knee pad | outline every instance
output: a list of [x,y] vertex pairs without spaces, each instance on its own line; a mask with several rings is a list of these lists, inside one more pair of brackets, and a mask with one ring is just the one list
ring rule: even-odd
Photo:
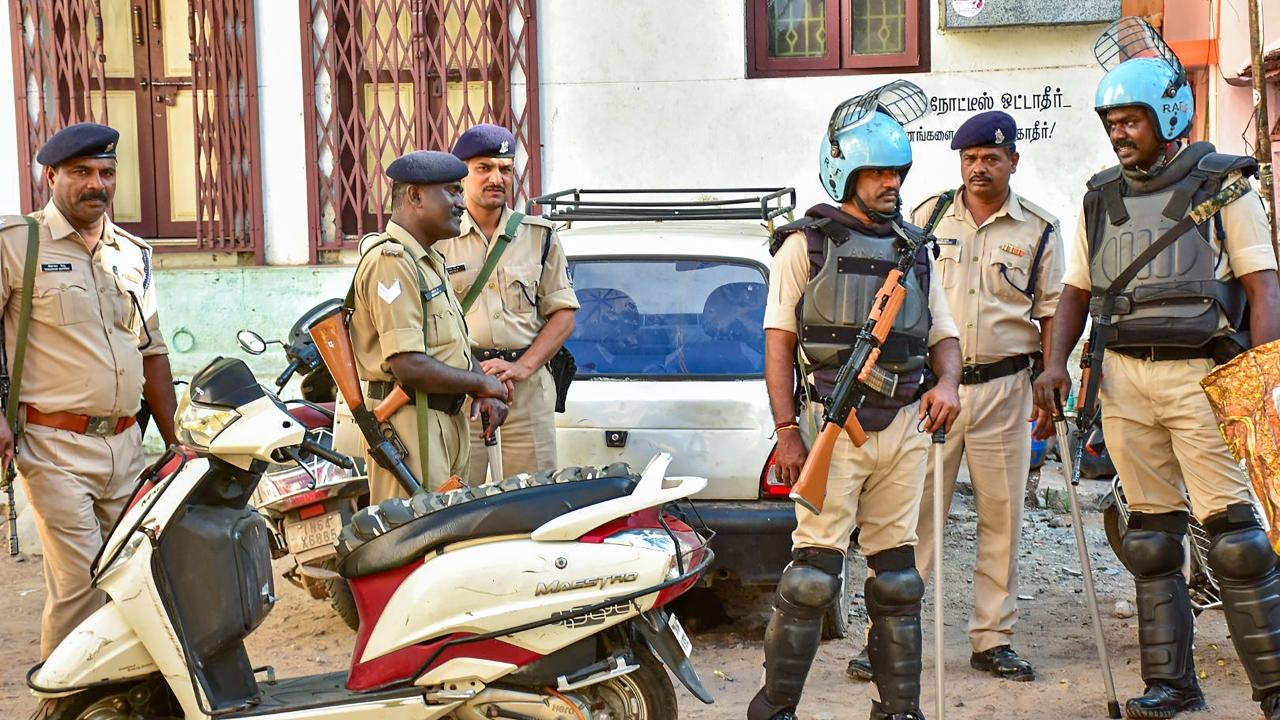
[[876,617],[907,616],[919,614],[924,593],[924,582],[915,567],[913,547],[903,546],[870,556],[868,566],[876,572],[875,576],[866,580],[864,592],[869,615]]
[[1136,513],[1131,515],[1128,529],[1123,538],[1121,546],[1126,566],[1138,577],[1157,577],[1181,571],[1184,560],[1184,547],[1183,542],[1186,531],[1188,514],[1184,512],[1155,515]]
[[778,585],[778,596],[796,610],[813,612],[819,615],[836,600],[841,588],[844,556],[837,551],[821,548],[800,548],[793,553],[793,560],[784,571]]
[[1211,567],[1223,581],[1246,582],[1262,578],[1276,570],[1277,557],[1251,506],[1243,504],[1232,504],[1226,511],[1211,516],[1205,524],[1211,538],[1208,560]]

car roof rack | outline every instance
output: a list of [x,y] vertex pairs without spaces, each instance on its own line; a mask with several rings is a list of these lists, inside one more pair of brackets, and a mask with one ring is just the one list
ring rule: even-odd
[[761,188],[639,189],[586,189],[572,188],[530,199],[527,208],[530,212],[535,205],[543,207],[545,219],[570,223],[576,221],[657,221],[680,220],[760,220],[772,227],[774,218],[784,215],[792,217],[796,206],[796,190],[792,187],[767,187]]

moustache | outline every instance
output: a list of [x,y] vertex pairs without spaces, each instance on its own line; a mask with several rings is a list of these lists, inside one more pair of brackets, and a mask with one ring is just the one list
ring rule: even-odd
[[86,202],[94,200],[98,200],[105,204],[105,203],[109,202],[109,197],[105,191],[99,191],[97,192],[90,192],[82,194],[79,198],[79,202]]
[[492,191],[505,192],[505,186],[487,186],[483,189],[486,191]]
[[1122,149],[1130,149],[1137,150],[1136,143],[1126,140],[1113,143],[1113,151],[1118,152]]
[[981,181],[990,182],[992,178],[988,175],[984,174],[975,174],[970,176],[970,181]]
[[899,192],[895,190],[887,190],[880,192],[877,196],[878,199],[893,199],[899,196]]

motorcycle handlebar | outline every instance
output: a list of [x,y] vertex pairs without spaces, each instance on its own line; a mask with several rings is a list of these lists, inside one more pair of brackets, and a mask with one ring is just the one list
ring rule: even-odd
[[355,465],[353,461],[349,456],[336,452],[317,443],[308,437],[302,443],[300,447],[304,450],[333,464],[348,470],[355,470]]
[[291,361],[282,374],[277,378],[276,383],[277,389],[281,389],[286,385],[293,375],[301,366],[301,362],[295,359]]

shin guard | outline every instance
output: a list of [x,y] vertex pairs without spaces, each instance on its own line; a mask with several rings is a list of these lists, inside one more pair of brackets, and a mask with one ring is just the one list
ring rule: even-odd
[[1148,684],[1159,681],[1177,687],[1185,687],[1194,682],[1194,663],[1193,656],[1194,618],[1187,586],[1182,572],[1187,513],[1181,512],[1156,515],[1133,513],[1122,543],[1126,564],[1134,574],[1139,627],[1141,675]]
[[867,647],[882,710],[890,715],[919,710],[922,661],[921,599],[924,593],[924,584],[914,565],[913,548],[904,546],[868,557],[868,565],[877,573],[866,581],[865,595],[871,626]]
[[1212,538],[1208,560],[1219,581],[1226,620],[1232,639],[1253,689],[1253,699],[1259,700],[1280,690],[1280,574],[1277,570],[1277,557],[1249,505],[1233,504],[1224,512],[1211,517],[1204,523]]

